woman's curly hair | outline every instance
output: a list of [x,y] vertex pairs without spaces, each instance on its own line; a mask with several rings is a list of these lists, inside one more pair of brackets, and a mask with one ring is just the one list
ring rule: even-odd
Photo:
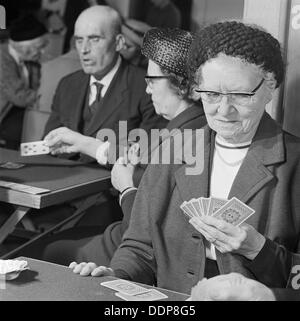
[[221,22],[210,25],[200,30],[190,49],[188,64],[188,68],[190,80],[193,81],[198,68],[203,64],[210,59],[215,58],[218,54],[222,53],[226,55],[239,58],[249,63],[259,66],[265,72],[273,73],[276,83],[277,88],[283,80],[284,74],[284,65],[279,42],[270,34],[256,27],[250,26],[240,22],[234,21],[228,21],[226,22]]

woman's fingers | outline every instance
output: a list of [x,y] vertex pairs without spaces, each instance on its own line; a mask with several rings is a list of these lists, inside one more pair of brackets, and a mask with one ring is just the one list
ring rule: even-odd
[[90,262],[86,264],[82,269],[80,273],[81,276],[87,276],[91,275],[92,271],[97,268],[97,265],[94,263]]
[[69,268],[73,269],[77,266],[77,262],[73,262],[69,264]]
[[87,263],[85,262],[81,262],[83,263],[78,264],[73,268],[73,272],[76,274],[80,274],[80,273],[83,268]]
[[104,276],[113,276],[114,274],[112,269],[104,266],[100,266],[96,268],[92,271],[91,275],[95,277]]
[[227,235],[220,231],[215,227],[207,224],[202,221],[202,219],[198,219],[196,218],[193,220],[197,221],[193,224],[196,224],[198,228],[196,229],[206,232],[207,235],[209,235],[209,237],[208,241],[214,243],[216,239],[217,240],[220,241],[224,243],[228,243],[230,241]]
[[82,276],[86,276],[91,275],[91,274],[97,267],[97,265],[95,263],[91,262],[88,263],[84,262],[78,264],[77,262],[72,262],[71,264],[70,262],[69,268],[71,268],[75,274],[79,274]]

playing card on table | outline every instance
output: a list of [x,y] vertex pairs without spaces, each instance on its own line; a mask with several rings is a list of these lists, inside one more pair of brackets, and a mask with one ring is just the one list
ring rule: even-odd
[[248,218],[256,212],[251,208],[236,198],[234,197],[212,215],[214,217],[225,221],[232,224],[232,225],[237,226],[244,222]]
[[21,151],[21,156],[29,156],[36,155],[49,154],[50,152],[50,150],[48,146],[46,146],[44,141],[36,141],[34,142],[22,143],[20,147]]
[[151,290],[147,292],[135,295],[129,295],[122,293],[119,292],[115,293],[115,295],[127,301],[154,301],[169,298],[166,295],[154,289]]
[[223,206],[228,202],[228,200],[216,198],[215,197],[211,197],[209,204],[208,211],[207,210],[207,215],[210,216],[212,215]]
[[10,169],[17,169],[21,168],[25,166],[25,164],[11,162],[7,162],[5,163],[0,165],[1,168]]
[[141,286],[135,284],[131,282],[124,280],[112,280],[114,281],[110,281],[102,282],[101,285],[109,288],[122,293],[123,294],[129,295],[131,296],[147,292],[151,291],[150,290]]
[[202,205],[203,211],[203,215],[206,216],[208,212],[209,202],[210,204],[210,198],[206,198],[202,197],[200,198]]

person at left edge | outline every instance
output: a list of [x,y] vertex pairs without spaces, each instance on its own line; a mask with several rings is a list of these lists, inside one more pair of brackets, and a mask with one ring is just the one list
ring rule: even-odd
[[[127,121],[127,132],[136,128],[141,128],[147,131],[153,128],[164,128],[166,123],[164,119],[156,115],[150,99],[145,91],[144,71],[127,63],[119,54],[124,44],[124,37],[121,33],[121,18],[115,10],[107,6],[94,6],[82,12],[75,23],[75,41],[81,64],[83,69],[63,78],[59,84],[52,105],[52,113],[46,125],[45,135],[61,127],[66,127],[72,131],[96,138],[99,129],[111,129],[115,132],[118,145],[119,127],[119,121]],[[101,163],[105,165],[107,161],[106,157],[110,142],[104,142],[100,140],[94,141],[98,146],[103,145],[100,153],[103,154]],[[94,111],[90,108],[95,103],[97,90],[96,83],[100,83],[102,87],[100,100],[96,105]],[[123,141],[127,143],[126,136]]]
[[37,92],[40,82],[40,61],[43,50],[47,44],[47,37],[46,39],[47,29],[33,15],[29,14],[19,18],[11,23],[9,39],[7,43],[5,42],[0,45],[0,136],[1,146],[10,149],[18,149],[21,141],[24,114],[25,108],[32,107],[37,100]]

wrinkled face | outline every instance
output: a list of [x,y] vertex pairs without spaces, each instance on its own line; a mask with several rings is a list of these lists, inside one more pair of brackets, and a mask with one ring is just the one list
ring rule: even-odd
[[[161,116],[168,120],[173,119],[176,115],[176,113],[181,101],[180,97],[175,93],[170,86],[169,79],[165,78],[159,79],[148,79],[146,91],[151,97],[156,113]],[[147,76],[166,76],[162,72],[159,66],[153,61],[149,60],[147,74]]]
[[26,61],[36,61],[36,62],[40,61],[42,55],[46,46],[47,46],[48,42],[47,38],[44,36],[31,40],[19,42],[17,43],[17,47],[15,47],[18,52],[20,56],[20,59]]
[[[206,102],[202,96],[204,109],[208,124],[217,134],[221,138],[226,141],[232,143],[240,143],[249,141],[253,138],[261,118],[264,112],[266,104],[271,100],[272,96],[271,89],[266,86],[266,81],[264,81],[254,95],[250,98],[248,102],[239,103],[240,97],[233,95],[231,96],[223,95],[219,103]],[[206,62],[202,67],[201,72],[202,79],[200,79],[198,89],[208,91],[226,93],[250,93],[259,85],[262,80],[262,73],[257,66],[251,65],[244,62],[240,59],[223,55],[219,56]]]
[[93,19],[89,20],[85,17],[80,17],[75,24],[75,43],[80,59],[82,67],[85,73],[100,77],[103,77],[112,67],[116,60],[117,54],[119,50],[118,37],[114,33],[110,22],[105,17],[102,19]]

